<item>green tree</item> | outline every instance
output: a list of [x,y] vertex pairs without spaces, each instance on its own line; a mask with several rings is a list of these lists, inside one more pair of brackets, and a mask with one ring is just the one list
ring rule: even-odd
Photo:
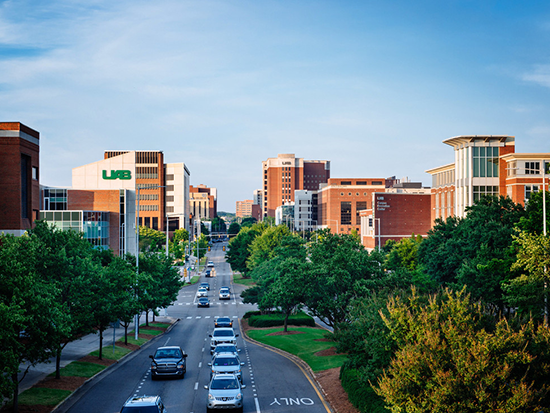
[[547,300],[549,280],[550,260],[550,237],[539,233],[531,233],[523,231],[514,237],[518,249],[516,259],[511,268],[521,272],[521,276],[512,279],[505,284],[504,288],[506,292],[506,300],[509,305],[517,309],[519,313],[531,315],[540,321],[544,314],[548,314]]
[[511,249],[516,226],[525,215],[525,211],[521,205],[513,203],[509,198],[488,196],[480,199],[474,206],[467,208],[467,216],[463,219],[451,217],[444,221],[436,219],[436,225],[428,233],[428,238],[421,243],[418,252],[419,260],[427,274],[442,285],[460,289],[465,286],[475,299],[482,299],[499,307],[503,312],[504,306],[502,285],[515,275],[510,272],[510,267],[515,260],[514,253]]
[[[520,220],[518,227],[524,231],[535,234],[543,234],[543,190],[532,194],[525,208],[526,214]],[[547,204],[546,213],[546,222],[547,230],[550,231],[550,192],[546,191],[545,195]]]
[[228,250],[226,253],[226,259],[234,271],[238,271],[245,275],[247,271],[247,261],[250,255],[249,247],[255,238],[263,233],[266,227],[262,224],[257,224],[250,227],[243,227],[236,236],[230,239],[228,246]]
[[349,305],[354,299],[362,297],[368,292],[367,281],[372,279],[381,278],[383,273],[381,263],[375,255],[370,256],[364,248],[354,237],[347,235],[334,235],[327,230],[323,230],[318,233],[317,239],[311,242],[308,248],[309,256],[312,266],[311,271],[306,272],[307,286],[304,302],[310,313],[318,317],[337,331],[339,324],[344,322],[348,319]]
[[405,268],[408,270],[412,271],[416,270],[418,261],[418,249],[422,241],[422,236],[416,236],[413,234],[411,238],[404,238],[394,244],[393,247],[389,253],[385,263],[385,267],[391,270],[395,270],[399,268]]
[[13,411],[18,412],[18,372],[21,364],[27,361],[28,365],[21,379],[25,376],[30,367],[47,360],[55,354],[58,346],[58,338],[67,334],[66,329],[68,315],[62,311],[61,304],[56,300],[58,292],[53,284],[42,278],[39,269],[40,258],[45,252],[42,243],[35,237],[30,236],[16,237],[9,235],[0,235],[0,326],[0,356],[2,360],[2,374],[0,374],[0,394],[5,397],[13,396]]
[[242,219],[241,223],[241,227],[244,227],[251,226],[257,223],[257,219],[253,217],[246,217]]
[[427,305],[415,294],[406,302],[397,299],[391,300],[388,306],[388,315],[383,315],[390,336],[398,347],[390,366],[378,381],[377,391],[385,400],[393,412],[457,412],[480,413],[484,412],[515,413],[547,411],[550,338],[548,328],[536,327],[532,321],[517,328],[504,319],[496,320],[489,316],[489,311],[478,303],[472,303],[465,291],[454,293],[448,291],[441,297],[432,297]]
[[172,239],[169,244],[169,252],[174,255],[175,259],[184,259],[185,255],[186,247],[189,240],[189,232],[185,229],[181,229],[175,230]]
[[37,258],[36,267],[42,280],[53,286],[57,290],[55,299],[64,314],[68,315],[58,327],[62,333],[56,337],[58,344],[56,351],[56,378],[60,378],[60,364],[61,354],[66,345],[82,336],[93,332],[94,326],[91,309],[95,299],[90,293],[91,283],[95,276],[92,272],[101,270],[102,254],[95,254],[92,245],[83,238],[83,234],[73,231],[63,231],[42,221],[37,221],[34,229],[28,231],[30,236],[36,238],[41,244],[40,248],[42,253]]
[[266,228],[261,234],[253,239],[249,247],[250,255],[247,260],[247,269],[252,270],[261,263],[269,260],[275,256],[275,248],[281,244],[282,239],[290,234],[290,230],[284,225],[280,225],[278,226]]
[[239,232],[241,228],[241,226],[236,222],[232,222],[234,223],[231,223],[228,229],[228,235],[232,236],[233,235],[237,235]]
[[163,232],[144,226],[139,226],[139,243],[140,251],[160,251],[165,244],[166,240],[166,234]]

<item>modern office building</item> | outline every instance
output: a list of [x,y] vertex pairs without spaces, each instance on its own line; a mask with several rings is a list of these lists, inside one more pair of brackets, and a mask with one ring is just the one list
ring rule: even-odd
[[72,230],[83,232],[84,238],[97,248],[112,249],[114,254],[122,256],[127,253],[135,254],[137,241],[135,228],[136,216],[136,206],[135,191],[127,189],[108,189],[82,190],[66,188],[41,187],[42,205],[39,217],[63,230]]
[[2,178],[0,184],[0,232],[20,236],[27,230],[34,227],[34,221],[39,218],[40,200],[39,167],[39,132],[19,122],[0,122],[0,174]]
[[320,188],[317,192],[318,224],[319,227],[330,228],[332,233],[350,234],[355,229],[359,234],[361,230],[361,224],[360,211],[372,208],[373,199],[372,194],[376,192],[380,193],[386,191],[386,185],[394,182],[390,179],[388,182],[385,178],[362,178],[358,179],[344,178],[330,178],[326,184],[321,184]]
[[236,201],[236,217],[239,218],[249,217],[252,216],[252,205],[254,204],[253,200],[245,200],[243,201]]
[[305,160],[302,158],[296,158],[294,154],[280,154],[275,158],[270,158],[262,162],[263,196],[263,216],[275,217],[275,211],[277,207],[294,201],[294,194],[296,190],[315,190],[319,189],[319,185],[327,182],[330,177],[330,161],[322,160]]
[[[550,160],[550,153],[515,153],[515,137],[504,135],[471,135],[450,138],[442,142],[454,148],[455,158],[453,163],[425,171],[432,175],[432,221],[439,217],[443,219],[453,215],[464,217],[466,213],[466,208],[471,206],[483,196],[488,195],[500,195],[510,197],[513,202],[525,205],[532,193],[542,189],[544,177],[543,173],[544,167]],[[546,188],[548,191],[548,178],[546,178]]]
[[295,193],[294,225],[295,231],[314,231],[317,227],[317,191],[305,190],[297,190]]
[[190,194],[189,190],[190,186],[190,173],[187,167],[184,163],[169,163],[165,165],[165,181],[166,189],[165,194],[166,210],[166,214],[168,221],[167,226],[171,232],[182,228],[190,231]]

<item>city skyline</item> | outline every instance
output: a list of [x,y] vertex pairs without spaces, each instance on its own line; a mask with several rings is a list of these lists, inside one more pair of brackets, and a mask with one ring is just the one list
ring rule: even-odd
[[236,201],[250,199],[254,190],[262,187],[262,161],[284,152],[308,159],[325,159],[331,161],[331,178],[404,177],[431,185],[428,169],[454,162],[452,149],[441,141],[457,135],[515,135],[518,152],[548,152],[550,129],[550,64],[547,54],[550,32],[550,5],[543,2],[435,2],[285,1],[163,1],[158,2],[54,1],[0,1],[0,121],[18,121],[40,132],[40,182],[50,186],[71,186],[72,169],[102,159],[105,150],[162,150],[167,163],[185,162],[191,173],[191,185],[203,184],[218,188],[218,210],[233,212]]

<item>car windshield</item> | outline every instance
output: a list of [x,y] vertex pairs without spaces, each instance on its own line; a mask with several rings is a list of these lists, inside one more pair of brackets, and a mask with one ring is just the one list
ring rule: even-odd
[[233,389],[237,389],[239,388],[238,384],[237,379],[232,378],[230,379],[216,379],[212,380],[211,384],[210,389],[215,390]]
[[227,289],[221,289],[220,292],[223,293],[229,293],[229,290]]
[[159,410],[157,406],[125,406],[121,411],[121,413],[159,413]]
[[181,358],[182,356],[181,351],[178,349],[160,349],[162,350],[157,350],[154,356],[155,359],[162,358]]
[[204,297],[199,298],[199,301],[202,302],[207,302],[208,300],[208,298]]
[[223,357],[218,357],[214,360],[213,365],[216,366],[235,366],[239,365],[238,361],[237,359],[233,357],[229,358]]
[[237,351],[235,346],[231,345],[219,345],[215,348],[215,352],[218,353],[227,352],[236,353]]
[[233,336],[234,335],[233,331],[229,330],[215,330],[213,335],[217,337],[224,336],[222,337],[226,337]]
[[217,321],[219,323],[229,323],[230,321],[230,319],[228,318],[218,318]]

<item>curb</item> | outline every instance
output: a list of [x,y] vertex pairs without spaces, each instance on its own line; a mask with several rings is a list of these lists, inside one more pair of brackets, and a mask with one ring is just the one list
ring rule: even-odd
[[315,374],[307,363],[300,358],[292,354],[280,349],[257,341],[248,336],[245,332],[242,327],[241,319],[239,317],[239,327],[243,335],[242,334],[243,340],[246,336],[246,340],[262,347],[268,349],[285,357],[293,362],[301,368],[303,372],[308,374],[310,378],[315,384],[318,390],[322,393],[324,400],[330,407],[332,412],[336,412],[333,407],[329,400],[328,395],[316,378]]
[[167,333],[169,333],[180,320],[179,318],[173,321],[170,325],[163,333],[156,336],[135,350],[125,355],[114,363],[88,379],[79,387],[75,390],[66,398],[57,405],[51,410],[51,413],[64,413],[86,393],[89,387],[88,385],[94,380],[98,379],[107,374],[107,372],[111,373],[115,369],[120,367],[132,359],[137,356],[138,352],[149,347],[155,341]]

